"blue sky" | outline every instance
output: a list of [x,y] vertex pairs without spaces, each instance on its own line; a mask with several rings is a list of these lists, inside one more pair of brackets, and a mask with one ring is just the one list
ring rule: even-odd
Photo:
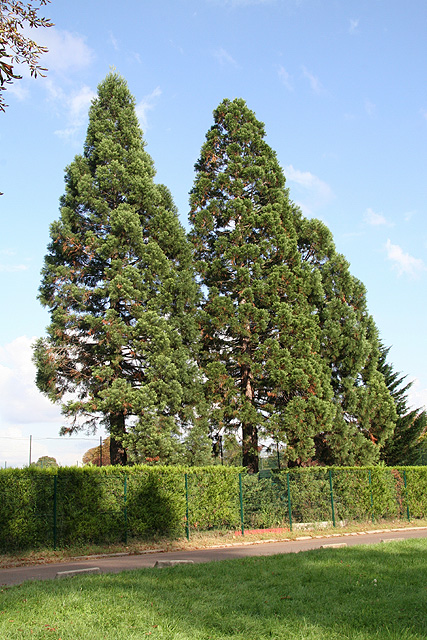
[[27,464],[29,435],[33,436],[32,459],[50,454],[63,464],[73,464],[98,440],[58,440],[61,413],[36,391],[30,341],[43,335],[50,318],[36,299],[51,224],[58,216],[58,201],[64,189],[64,169],[83,148],[88,108],[99,84],[112,67],[125,77],[135,100],[147,147],[157,169],[157,180],[166,184],[172,192],[183,224],[187,227],[188,197],[194,178],[194,167],[206,132],[212,123],[212,112],[222,99],[242,97],[266,126],[268,143],[275,149],[286,176],[290,194],[308,216],[322,219],[331,228],[337,248],[350,261],[352,273],[363,281],[368,291],[368,303],[395,368],[415,381],[411,395],[414,406],[427,406],[427,342],[424,328],[427,315],[427,29],[427,4],[422,0],[246,0],[131,0],[120,3],[102,0],[64,2],[55,0],[43,11],[56,25],[31,35],[50,49],[42,61],[49,70],[46,79],[25,77],[6,90],[7,112],[0,115],[0,197],[0,283],[2,298],[2,321],[0,327],[0,467]]

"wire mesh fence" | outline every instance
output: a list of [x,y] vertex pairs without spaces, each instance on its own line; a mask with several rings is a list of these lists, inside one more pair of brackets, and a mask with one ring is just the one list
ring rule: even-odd
[[318,528],[352,522],[427,518],[427,467],[395,468],[316,468],[278,471],[267,474],[249,475],[230,468],[221,474],[214,468],[184,470],[152,469],[139,473],[86,473],[68,469],[69,473],[39,472],[12,474],[0,473],[0,547],[3,551],[45,547],[57,548],[79,543],[100,543],[127,542],[131,539],[145,539],[155,536],[179,537],[185,535],[189,538],[197,532],[228,531],[245,534],[248,530]]

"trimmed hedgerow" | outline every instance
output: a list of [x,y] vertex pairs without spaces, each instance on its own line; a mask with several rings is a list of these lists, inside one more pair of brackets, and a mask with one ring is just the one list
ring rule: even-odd
[[239,527],[240,517],[239,484],[239,472],[243,471],[242,468],[222,466],[212,466],[203,468],[192,467],[187,471],[188,479],[189,523],[191,528],[198,530],[233,528]]
[[53,525],[53,490],[55,470],[47,469],[40,473],[39,469],[30,468],[28,469],[9,469],[1,470],[0,477],[0,548],[4,550],[39,546],[45,544],[51,534]]
[[[378,467],[335,467],[330,469],[332,478],[332,494],[336,520],[365,521],[371,519],[377,521],[385,519],[398,519],[409,515],[415,518],[427,518],[427,467],[400,467],[396,468]],[[288,472],[292,507],[292,517],[295,522],[311,522],[330,521],[332,517],[331,489],[329,475],[329,468],[310,467],[312,468],[286,470],[274,473],[275,481],[280,484],[283,493],[286,489],[286,475]]]
[[0,502],[0,549],[5,550],[36,547],[57,544],[61,546],[84,542],[110,542],[124,540],[127,536],[144,537],[155,535],[181,535],[186,524],[185,472],[188,476],[189,508],[189,522],[192,527],[203,530],[215,527],[234,527],[239,517],[238,468],[211,467],[201,468],[135,466],[131,467],[63,467],[56,469],[14,469],[0,470],[0,490],[4,499]]
[[202,468],[133,466],[129,467],[98,467],[45,469],[0,469],[0,549],[5,551],[54,545],[62,546],[85,542],[111,542],[124,540],[131,536],[141,538],[157,535],[176,536],[185,533],[187,509],[185,479],[187,473],[189,530],[235,529],[240,527],[239,473],[242,473],[244,526],[252,529],[289,525],[288,478],[290,491],[292,519],[294,523],[331,521],[332,517],[331,486],[336,520],[377,520],[393,518],[427,518],[427,467],[313,468],[275,471],[270,479],[247,475],[242,468],[217,466]]
[[243,495],[244,527],[250,529],[258,529],[274,527],[289,527],[288,506],[287,494],[280,482],[273,482],[270,478],[257,475],[242,475]]

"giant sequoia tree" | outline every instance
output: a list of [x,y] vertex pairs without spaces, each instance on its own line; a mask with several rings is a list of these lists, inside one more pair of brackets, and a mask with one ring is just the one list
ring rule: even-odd
[[322,295],[313,301],[320,327],[322,356],[329,369],[336,413],[333,432],[324,431],[316,437],[316,461],[327,464],[370,464],[378,461],[381,451],[392,434],[395,426],[396,414],[393,400],[387,387],[379,362],[380,352],[377,328],[367,309],[366,292],[364,285],[350,273],[349,265],[345,258],[336,251],[331,232],[321,221],[305,219],[300,210],[294,206],[294,222],[297,232],[299,253],[306,267],[321,276]]
[[242,100],[225,100],[214,112],[214,124],[207,134],[196,169],[197,173],[191,196],[191,236],[195,250],[196,268],[205,293],[200,318],[203,347],[202,362],[211,409],[211,424],[219,428],[241,429],[243,464],[253,471],[258,469],[258,432],[285,439],[289,464],[300,464],[315,455],[314,439],[320,432],[333,430],[334,407],[327,368],[320,354],[319,328],[310,299],[322,296],[319,276],[301,263],[292,217],[293,213],[285,188],[285,180],[274,153],[264,140],[264,128]]
[[394,404],[379,366],[379,344],[377,328],[367,310],[365,287],[351,275],[347,261],[336,251],[330,230],[318,220],[307,220],[289,198],[284,177],[273,151],[264,141],[264,129],[242,100],[225,100],[214,113],[215,124],[208,133],[196,167],[197,175],[191,197],[192,240],[195,248],[196,268],[205,293],[200,320],[203,347],[202,362],[206,380],[206,394],[211,406],[211,429],[242,429],[243,465],[257,470],[258,434],[272,437],[277,444],[283,442],[289,466],[309,463],[332,464],[369,464],[378,461],[381,450],[393,432],[396,416]]
[[76,157],[66,171],[66,189],[61,201],[60,219],[52,224],[39,297],[52,314],[47,338],[37,341],[34,356],[37,367],[37,386],[54,401],[62,404],[63,413],[74,421],[64,432],[83,427],[95,430],[102,418],[111,436],[111,464],[126,463],[125,442],[134,460],[143,460],[148,436],[179,445],[179,427],[192,419],[197,385],[191,346],[197,342],[193,314],[197,291],[191,268],[191,251],[168,190],[163,186],[155,184],[153,162],[145,151],[132,97],[124,80],[112,72],[98,87],[98,96],[91,106],[84,154]]

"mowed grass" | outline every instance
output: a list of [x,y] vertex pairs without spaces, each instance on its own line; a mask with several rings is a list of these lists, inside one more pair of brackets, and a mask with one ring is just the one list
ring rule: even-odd
[[0,640],[46,639],[59,640],[132,640],[142,638],[188,640],[232,640],[294,639],[301,640],[352,639],[356,640],[387,639],[427,639],[427,538],[406,541],[341,549],[327,549],[263,558],[254,558],[126,572],[115,575],[97,575],[42,582],[26,583],[18,587],[3,588],[0,594]]

